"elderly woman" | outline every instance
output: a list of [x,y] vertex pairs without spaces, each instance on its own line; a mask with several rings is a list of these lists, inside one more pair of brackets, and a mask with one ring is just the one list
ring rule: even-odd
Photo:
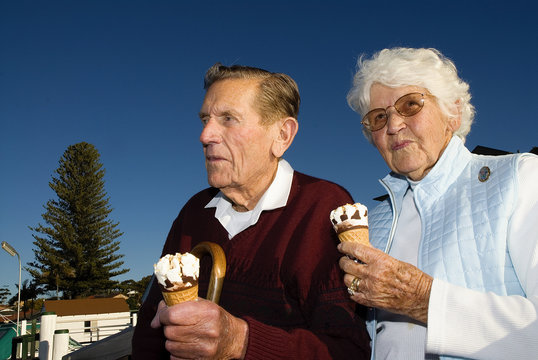
[[454,64],[435,49],[383,49],[369,60],[360,59],[348,101],[351,107],[362,116],[363,133],[381,154],[391,171],[381,182],[390,196],[369,213],[371,247],[358,244],[343,243],[338,247],[344,255],[339,264],[346,273],[344,279],[353,300],[371,308],[369,330],[372,340],[372,352],[376,359],[433,359],[445,356],[460,358],[493,359],[538,359],[538,229],[536,225],[538,210],[538,158],[532,154],[516,154],[504,156],[483,156],[471,154],[464,146],[464,140],[470,129],[474,113],[467,84],[458,77]]

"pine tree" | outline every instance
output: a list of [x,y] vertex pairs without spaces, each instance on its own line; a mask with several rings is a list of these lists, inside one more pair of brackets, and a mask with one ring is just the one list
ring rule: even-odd
[[28,264],[28,270],[37,283],[45,285],[47,291],[62,291],[65,299],[105,293],[118,283],[110,278],[129,272],[129,269],[119,269],[124,264],[120,259],[124,256],[115,253],[119,250],[119,241],[114,241],[123,234],[117,229],[118,223],[112,222],[108,217],[112,210],[108,203],[109,199],[104,189],[104,179],[105,170],[101,167],[99,151],[91,144],[83,142],[69,146],[63,155],[49,185],[56,194],[58,198],[49,200],[44,207],[46,211],[42,216],[46,226],[40,225],[30,228],[33,232],[35,261]]

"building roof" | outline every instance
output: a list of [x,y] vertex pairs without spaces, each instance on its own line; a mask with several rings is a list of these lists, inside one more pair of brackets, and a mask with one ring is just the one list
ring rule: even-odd
[[134,327],[129,327],[117,333],[107,337],[99,341],[92,343],[66,355],[61,359],[74,360],[103,359],[125,359],[130,358],[132,350],[131,344]]
[[54,312],[58,316],[88,315],[93,314],[115,313],[122,312],[129,312],[130,310],[128,305],[124,298],[96,298],[94,299],[85,299],[63,300],[45,300],[43,307],[43,312]]
[[[496,149],[478,145],[472,151],[472,153],[483,155],[502,155],[511,154],[511,152]],[[538,147],[534,147],[527,152],[538,154]],[[517,150],[518,154],[521,151]]]
[[472,153],[482,155],[503,155],[510,154],[509,152],[502,150],[500,150],[483,146],[477,145],[472,151]]

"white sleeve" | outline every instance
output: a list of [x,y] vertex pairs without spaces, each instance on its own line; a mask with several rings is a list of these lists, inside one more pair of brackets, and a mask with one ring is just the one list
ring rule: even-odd
[[523,156],[519,163],[519,190],[518,201],[511,222],[507,241],[510,254],[517,275],[526,294],[526,298],[519,296],[499,296],[490,292],[483,293],[450,284],[434,278],[429,302],[426,352],[430,353],[480,359],[538,359],[538,233],[537,229],[538,199],[538,156]]

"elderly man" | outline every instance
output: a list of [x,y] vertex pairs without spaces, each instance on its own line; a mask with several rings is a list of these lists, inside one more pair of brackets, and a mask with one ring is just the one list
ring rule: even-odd
[[[300,99],[296,83],[287,75],[239,65],[227,67],[217,63],[207,71],[205,78],[206,95],[199,115],[203,125],[201,137],[210,187],[193,196],[186,204],[173,224],[162,253],[187,252],[203,240],[219,243],[225,252],[228,266],[219,306],[202,298],[169,307],[164,304],[159,288],[154,283],[139,313],[139,320],[133,339],[133,359],[320,359],[369,358],[370,349],[363,319],[351,303],[338,266],[339,255],[335,246],[338,241],[328,219],[331,209],[352,201],[347,191],[340,186],[296,172],[282,157],[291,144],[298,130],[297,118]],[[200,272],[200,289],[207,288],[209,267],[202,264]]]

